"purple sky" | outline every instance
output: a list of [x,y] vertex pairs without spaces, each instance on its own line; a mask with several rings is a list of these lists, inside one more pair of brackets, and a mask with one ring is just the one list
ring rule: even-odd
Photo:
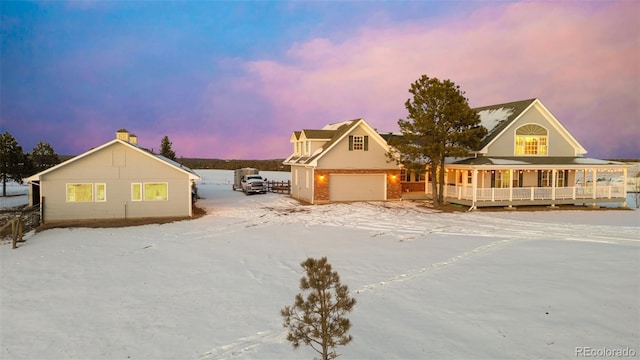
[[476,107],[538,97],[586,149],[590,158],[640,158],[640,1],[574,2],[428,2],[424,1],[292,2],[225,2],[203,1],[165,2],[121,1],[15,2],[1,1],[1,76],[0,131],[9,131],[28,152],[41,140],[50,143],[59,154],[75,155],[114,139],[116,129],[125,128],[139,136],[140,145],[158,150],[162,136],[168,135],[178,156],[235,159],[286,158],[293,150],[288,138],[294,130],[321,128],[324,124],[363,117],[378,131],[398,131],[397,120],[405,117],[409,86],[423,74],[453,81],[465,91],[471,106]]

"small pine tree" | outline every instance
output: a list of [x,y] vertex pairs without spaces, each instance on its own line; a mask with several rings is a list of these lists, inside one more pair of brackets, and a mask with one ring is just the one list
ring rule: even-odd
[[322,356],[322,360],[334,359],[340,355],[334,350],[337,345],[345,346],[352,340],[352,336],[347,334],[351,326],[350,320],[344,316],[352,310],[357,301],[350,297],[347,285],[341,285],[338,273],[333,271],[331,265],[327,263],[327,257],[319,259],[309,258],[300,264],[306,273],[300,280],[300,289],[307,294],[305,299],[302,293],[297,295],[293,306],[287,306],[280,311],[284,319],[283,326],[288,329],[287,339],[296,350],[301,343],[310,346]]
[[169,139],[168,136],[164,136],[161,141],[160,150],[160,155],[161,155],[169,159],[174,160],[176,159],[176,155],[174,151],[172,149],[172,143]]

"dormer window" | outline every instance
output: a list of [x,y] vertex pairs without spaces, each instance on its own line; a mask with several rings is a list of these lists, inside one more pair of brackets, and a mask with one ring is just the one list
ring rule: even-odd
[[548,131],[544,128],[538,125],[528,124],[520,127],[516,130],[515,143],[515,155],[525,156],[528,155],[541,155],[546,156],[548,153]]

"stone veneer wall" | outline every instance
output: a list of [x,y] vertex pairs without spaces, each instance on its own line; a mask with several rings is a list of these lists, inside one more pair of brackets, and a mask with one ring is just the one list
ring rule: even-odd
[[387,184],[387,200],[400,200],[402,193],[402,186],[400,180],[400,170],[383,169],[377,170],[353,169],[315,169],[314,180],[314,203],[324,203],[329,202],[329,174],[379,174],[381,173],[386,174]]

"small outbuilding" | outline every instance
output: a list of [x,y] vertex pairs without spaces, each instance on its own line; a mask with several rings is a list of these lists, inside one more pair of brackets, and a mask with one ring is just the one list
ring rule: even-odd
[[30,186],[29,205],[40,205],[41,224],[61,222],[130,219],[157,218],[188,218],[193,216],[192,186],[201,178],[191,169],[167,158],[153,153],[139,146],[136,135],[122,129],[117,132],[115,139],[46,170],[25,179]]

